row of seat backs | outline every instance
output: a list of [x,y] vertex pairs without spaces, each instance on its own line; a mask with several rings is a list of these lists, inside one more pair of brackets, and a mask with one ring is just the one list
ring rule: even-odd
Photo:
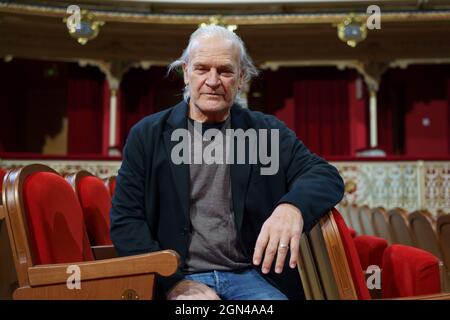
[[[371,299],[365,277],[354,241],[344,220],[337,210],[333,209],[313,228],[309,234],[302,236],[300,254],[298,266],[306,297],[310,299],[336,299],[340,300]],[[419,249],[402,245],[392,245],[384,251],[382,279],[383,297],[405,297],[440,292],[441,288],[439,276],[439,260],[431,254]],[[449,298],[440,296],[434,297]]]
[[[116,183],[116,178],[115,176],[111,176],[103,180],[111,198],[114,196],[115,187]],[[0,167],[0,193],[2,190],[3,180],[8,170],[8,169]],[[93,176],[92,174],[87,171],[83,170],[81,170],[79,175],[88,176]],[[75,174],[73,174],[67,174],[64,176],[71,176]],[[0,206],[2,203],[2,197],[0,197]]]
[[[44,165],[36,164],[24,167],[12,169],[7,172],[3,181],[2,198],[4,215],[6,222],[8,238],[11,248],[10,252],[15,266],[16,286],[9,277],[8,289],[19,288],[22,296],[31,290],[32,285],[30,275],[30,269],[40,276],[38,283],[46,283],[46,267],[36,270],[35,266],[43,265],[50,266],[61,264],[84,263],[92,261],[94,257],[88,235],[82,207],[78,198],[71,185],[54,170]],[[95,277],[94,270],[106,272],[121,277],[126,276],[125,271],[133,272],[132,268],[146,270],[140,274],[147,273],[149,269],[166,276],[174,273],[179,263],[178,255],[172,251],[164,251],[160,253],[146,255],[135,259],[129,258],[119,258],[106,260],[100,264],[89,264],[90,276]],[[80,294],[66,289],[64,284],[61,291],[54,291],[55,287],[50,285],[49,289],[32,291],[39,296],[44,297],[62,298],[67,297],[77,298],[96,297],[91,293],[87,292]],[[83,172],[78,180],[79,186],[78,190],[80,195],[90,188],[95,189],[106,197],[108,193],[106,188],[101,189],[98,182],[103,181]],[[154,283],[152,276],[146,279],[150,281],[149,286],[140,286],[140,290],[144,290],[142,297],[152,297],[153,293],[150,284]],[[118,288],[131,285],[126,279],[113,285]],[[92,197],[83,202],[85,207],[89,207],[93,201]],[[96,288],[95,283],[89,288],[98,293],[101,288]],[[105,292],[107,297],[121,297],[109,293]],[[149,267],[148,262],[156,261],[154,267]],[[87,177],[86,183],[81,182]],[[128,260],[130,264],[127,269]],[[53,291],[53,295],[48,294]]]
[[368,206],[359,207],[352,205],[342,209],[342,211],[345,219],[351,227],[355,229],[357,234],[374,235],[383,238],[390,243],[394,243],[417,247],[427,251],[431,253],[444,263],[447,270],[450,270],[450,214],[443,214],[436,218],[428,210],[419,210],[409,213],[405,209],[397,208],[386,211],[383,207],[378,207],[371,210]]
[[[81,204],[88,228],[87,229],[91,245],[109,245],[112,243],[109,236],[109,228],[110,224],[109,213],[111,206],[111,199],[114,194],[115,184],[115,175],[103,180],[93,175],[87,171],[82,170],[78,172],[64,175],[75,191]],[[7,172],[6,169],[0,168],[0,193],[2,190],[3,180]],[[0,206],[2,203],[2,197],[0,197]],[[0,212],[0,218],[4,215]]]

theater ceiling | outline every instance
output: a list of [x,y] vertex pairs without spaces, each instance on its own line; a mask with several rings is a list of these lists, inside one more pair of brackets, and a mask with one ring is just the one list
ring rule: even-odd
[[[443,0],[389,1],[376,1],[381,9],[381,30],[368,30],[367,38],[353,49],[337,37],[337,26],[351,11],[362,17],[367,17],[366,8],[375,1],[238,1],[89,1],[85,0],[69,1],[0,1],[0,57],[7,59],[13,57],[64,60],[91,60],[145,62],[149,64],[165,64],[179,56],[190,34],[200,23],[210,21],[210,17],[220,15],[221,23],[237,26],[237,33],[243,38],[253,59],[260,65],[280,64],[285,65],[323,64],[350,61],[388,61],[424,61],[445,62],[450,60],[450,1]],[[94,13],[97,20],[105,22],[96,38],[82,46],[69,36],[67,26],[63,21],[68,5],[75,4]]]

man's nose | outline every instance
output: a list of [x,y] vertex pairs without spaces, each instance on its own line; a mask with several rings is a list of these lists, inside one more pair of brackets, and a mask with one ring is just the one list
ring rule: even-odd
[[211,87],[217,87],[220,83],[219,75],[218,75],[217,71],[213,68],[212,68],[209,73],[206,82],[206,84]]

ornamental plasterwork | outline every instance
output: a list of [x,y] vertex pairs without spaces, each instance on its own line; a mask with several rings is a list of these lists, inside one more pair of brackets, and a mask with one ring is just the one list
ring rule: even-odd
[[408,162],[341,162],[333,163],[339,170],[344,180],[349,187],[344,197],[347,202],[359,205],[367,205],[370,207],[382,206],[389,209],[396,207],[400,207],[409,211],[413,211],[419,209],[426,209],[434,213],[441,209],[445,212],[450,212],[450,162],[434,162],[410,161]]
[[448,209],[443,211],[448,212],[450,207],[450,163],[441,163],[437,162],[430,164],[427,163],[424,169],[424,184],[425,182],[424,200],[432,209],[436,210],[444,208]]

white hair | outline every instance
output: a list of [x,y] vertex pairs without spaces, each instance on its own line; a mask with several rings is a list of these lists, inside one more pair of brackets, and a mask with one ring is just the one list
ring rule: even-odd
[[[251,78],[258,75],[258,71],[254,65],[251,58],[247,53],[244,43],[238,35],[224,27],[216,25],[209,25],[200,27],[194,32],[191,34],[188,45],[184,50],[180,58],[171,63],[168,68],[168,74],[173,70],[180,70],[183,64],[188,65],[192,48],[195,41],[198,38],[208,36],[206,37],[219,36],[230,41],[239,49],[240,63],[240,68],[243,75],[242,84],[243,87],[248,87]],[[245,105],[245,101],[241,94],[241,90],[238,90],[235,99],[236,102],[241,105]],[[184,100],[187,102],[190,96],[189,85],[186,84],[183,91]]]

